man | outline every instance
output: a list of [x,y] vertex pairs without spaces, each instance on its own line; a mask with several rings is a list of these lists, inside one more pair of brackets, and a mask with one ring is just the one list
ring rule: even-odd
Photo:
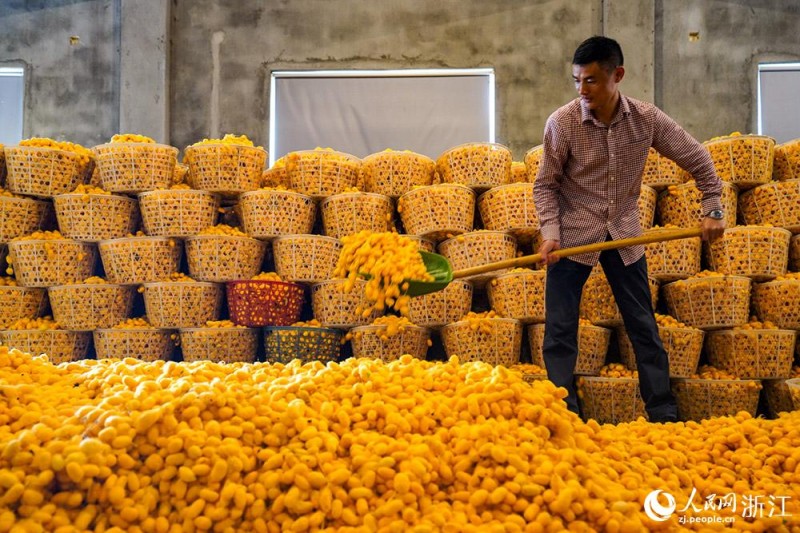
[[545,125],[542,157],[534,194],[543,240],[539,251],[548,267],[545,298],[546,316],[543,356],[549,380],[568,391],[567,404],[570,410],[579,413],[574,383],[574,371],[578,352],[577,337],[581,293],[593,266],[600,262],[611,287],[635,352],[642,396],[651,422],[664,422],[677,420],[677,406],[670,389],[668,356],[659,337],[651,301],[644,250],[642,245],[560,259],[549,254],[557,249],[641,235],[638,206],[642,174],[649,148],[654,148],[692,174],[701,193],[704,218],[700,222],[704,240],[713,240],[721,236],[725,228],[720,200],[721,184],[706,149],[655,106],[620,94],[618,87],[625,74],[622,51],[618,43],[610,38],[595,36],[584,41],[575,52],[572,63],[573,78],[579,97],[553,113]]

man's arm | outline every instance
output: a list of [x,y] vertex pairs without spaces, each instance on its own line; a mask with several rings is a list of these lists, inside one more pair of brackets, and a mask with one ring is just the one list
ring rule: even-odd
[[[687,171],[694,177],[697,188],[702,192],[702,207],[704,216],[713,210],[721,210],[721,181],[716,172],[711,158],[706,148],[690,135],[673,120],[659,109],[655,108],[654,134],[652,146],[663,155],[674,161],[682,168]],[[716,221],[705,216],[702,221],[703,235],[703,240],[714,240],[723,234],[725,226],[724,221]]]
[[543,261],[549,264],[555,262],[556,258],[547,258],[548,253],[559,248],[560,234],[560,209],[558,195],[569,151],[568,143],[556,120],[551,116],[546,123],[543,142],[543,150],[539,170],[534,186],[534,203],[537,211],[543,243],[539,251],[543,256]]

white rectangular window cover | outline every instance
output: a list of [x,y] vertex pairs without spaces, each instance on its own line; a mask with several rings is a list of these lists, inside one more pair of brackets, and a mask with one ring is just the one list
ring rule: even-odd
[[765,63],[759,64],[758,96],[758,133],[775,138],[777,143],[783,143],[800,137],[800,61],[791,63]]
[[24,69],[20,67],[0,67],[0,144],[9,145],[16,145],[22,140],[23,130],[24,73]]
[[272,73],[270,105],[270,164],[290,151],[327,147],[361,157],[386,149],[409,150],[434,158],[449,148],[467,142],[494,142],[495,89],[493,68],[481,69],[446,69],[315,71],[276,71]]

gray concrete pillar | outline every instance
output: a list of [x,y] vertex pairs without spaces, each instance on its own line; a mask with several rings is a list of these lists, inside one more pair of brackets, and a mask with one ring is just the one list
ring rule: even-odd
[[170,2],[165,0],[119,0],[121,4],[120,81],[120,132],[146,135],[161,143],[170,144],[169,120],[170,99],[169,94],[169,56]]
[[653,0],[603,0],[603,34],[617,40],[623,48],[626,73],[621,89],[624,94],[653,103],[655,95],[654,87],[655,21],[655,8]]

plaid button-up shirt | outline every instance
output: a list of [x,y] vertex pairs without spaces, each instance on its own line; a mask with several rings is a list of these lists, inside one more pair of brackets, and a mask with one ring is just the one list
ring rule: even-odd
[[[534,189],[534,197],[543,239],[558,240],[561,248],[571,247],[605,241],[608,234],[615,240],[641,235],[638,204],[644,168],[650,146],[692,174],[702,195],[703,213],[720,208],[721,184],[707,150],[655,105],[621,95],[617,113],[608,126],[595,119],[578,98],[555,111],[548,119],[545,127],[542,158]],[[620,254],[626,266],[636,261],[644,255],[644,246],[640,245],[620,249]],[[575,261],[594,266],[599,260],[599,252],[570,257]]]

